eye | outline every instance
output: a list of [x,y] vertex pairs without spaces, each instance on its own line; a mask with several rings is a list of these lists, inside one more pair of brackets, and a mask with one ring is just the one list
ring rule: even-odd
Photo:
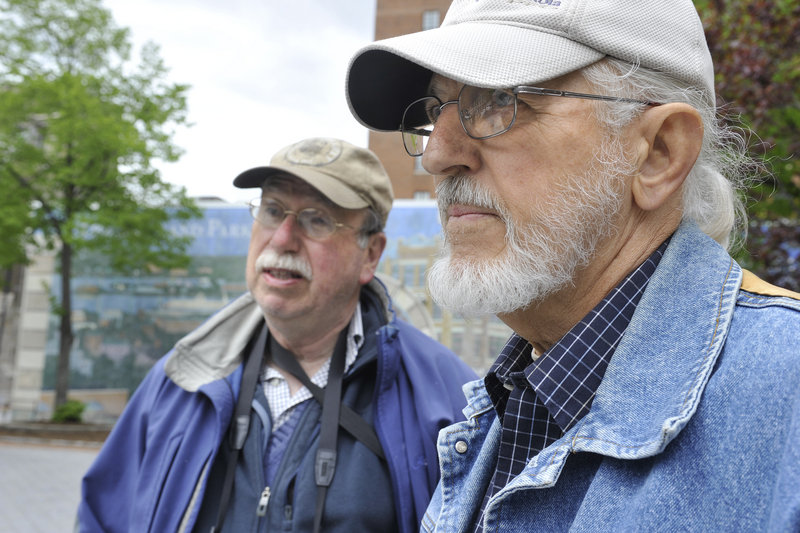
[[305,209],[300,214],[299,221],[311,234],[319,234],[328,232],[334,228],[335,226],[334,222],[328,214],[316,209]]
[[429,98],[425,103],[425,111],[429,121],[431,124],[435,124],[438,119],[441,112],[441,108],[438,100],[434,98]]
[[281,220],[284,218],[284,214],[285,210],[278,202],[271,200],[264,200],[261,206],[261,210],[264,217],[270,220]]
[[481,120],[496,113],[513,104],[513,95],[501,89],[488,89],[466,86],[461,96],[460,111],[462,120],[467,121],[476,121]]
[[492,106],[499,108],[505,107],[513,104],[514,97],[512,93],[502,90],[493,90],[491,96]]

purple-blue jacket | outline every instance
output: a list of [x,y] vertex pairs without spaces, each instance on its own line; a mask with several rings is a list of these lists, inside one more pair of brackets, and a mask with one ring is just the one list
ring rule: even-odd
[[[242,352],[257,326],[265,319],[250,294],[241,296],[179,342],[151,371],[140,385],[83,480],[82,497],[78,513],[80,531],[157,531],[192,531],[204,493],[207,475],[227,430],[238,395],[242,370]],[[439,478],[436,439],[440,429],[463,418],[462,409],[466,403],[461,385],[476,378],[475,374],[449,350],[420,331],[395,318],[383,287],[373,281],[366,289],[381,295],[388,323],[378,330],[378,354],[373,423],[387,459],[400,532],[416,531]]]

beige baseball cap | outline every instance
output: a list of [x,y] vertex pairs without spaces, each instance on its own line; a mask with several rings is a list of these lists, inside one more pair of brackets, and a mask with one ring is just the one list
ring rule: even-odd
[[578,70],[609,56],[668,74],[703,92],[711,105],[715,102],[713,65],[700,19],[691,0],[454,0],[439,28],[378,41],[359,49],[349,64],[346,83],[346,95],[351,111],[359,122],[373,130],[398,131],[405,106],[425,95],[433,72],[466,84],[490,88],[509,88],[521,85],[534,85]]
[[358,209],[372,207],[385,225],[393,200],[391,181],[382,164],[375,154],[367,149],[356,146],[342,140],[331,138],[309,138],[295,143],[283,148],[272,157],[269,166],[256,167],[243,172],[234,179],[233,184],[239,188],[251,188],[260,187],[271,177],[288,174],[304,181],[319,191],[338,206],[348,209]]

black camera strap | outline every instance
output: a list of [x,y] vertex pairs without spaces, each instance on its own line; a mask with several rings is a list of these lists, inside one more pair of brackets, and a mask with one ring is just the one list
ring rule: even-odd
[[254,397],[257,381],[260,373],[261,363],[265,353],[266,346],[267,328],[263,325],[252,350],[245,349],[245,353],[249,354],[243,370],[239,395],[228,433],[230,447],[216,525],[211,529],[211,533],[220,532],[222,527],[230,499],[239,455],[244,445],[249,429],[251,403]]
[[[385,457],[382,447],[373,427],[351,408],[345,404],[341,404],[339,415],[339,425],[352,436],[361,442],[377,456],[385,461]],[[282,369],[292,374],[305,386],[320,405],[324,405],[325,399],[324,390],[312,382],[293,355],[281,347],[276,341],[271,341],[270,345],[276,345],[271,351],[272,362]]]
[[339,334],[330,365],[327,385],[323,390],[312,382],[295,357],[272,338],[270,340],[270,353],[274,363],[300,380],[322,407],[320,438],[315,460],[315,481],[318,488],[313,532],[317,533],[321,531],[321,524],[327,490],[332,481],[336,469],[338,429],[340,425],[357,439],[363,443],[379,457],[385,459],[380,443],[371,425],[346,405],[341,403],[341,393],[347,347],[347,328]]
[[341,401],[342,380],[345,366],[347,329],[340,333],[330,364],[330,368],[322,406],[322,414],[319,445],[316,453],[315,464],[315,481],[317,485],[317,497],[313,533],[320,533],[327,490],[332,481],[336,466],[338,433],[339,424],[338,424]]
[[251,405],[260,373],[262,357],[268,358],[279,367],[295,376],[311,393],[314,398],[322,407],[320,442],[315,461],[315,479],[318,489],[314,531],[320,531],[326,493],[335,473],[338,430],[339,425],[381,459],[386,460],[381,444],[372,426],[350,407],[341,403],[341,391],[347,347],[347,327],[340,333],[331,361],[327,386],[323,389],[312,382],[295,357],[270,336],[269,348],[267,342],[267,328],[262,326],[252,350],[245,349],[249,354],[243,370],[240,392],[228,433],[230,448],[222,490],[216,526],[211,529],[211,533],[219,533],[222,529],[225,516],[231,497],[236,467],[249,430]]

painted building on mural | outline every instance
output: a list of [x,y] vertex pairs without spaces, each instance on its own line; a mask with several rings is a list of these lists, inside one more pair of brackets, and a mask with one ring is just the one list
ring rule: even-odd
[[[247,290],[244,278],[246,256],[252,220],[246,207],[219,202],[203,202],[203,218],[187,222],[172,222],[172,232],[194,238],[188,254],[193,258],[188,268],[167,271],[155,269],[122,276],[111,271],[101,257],[82,257],[75,262],[73,284],[73,320],[75,339],[71,355],[71,396],[87,402],[87,420],[113,421],[130,395],[153,364],[181,338],[230,301]],[[399,316],[450,347],[480,374],[487,369],[509,335],[509,329],[494,317],[465,320],[442,310],[432,302],[425,287],[425,272],[434,260],[441,243],[441,229],[435,201],[398,200],[390,214],[386,228],[388,243],[379,268],[379,277],[388,288]],[[18,357],[18,364],[26,367],[26,391],[18,387],[13,415],[15,419],[49,418],[58,347],[58,323],[55,315],[39,311],[36,316],[46,322],[35,332],[30,332],[27,351]],[[48,279],[52,291],[58,287],[52,269],[48,274],[45,267],[28,290],[42,290],[42,281]],[[40,343],[30,341],[38,335],[44,337]]]

